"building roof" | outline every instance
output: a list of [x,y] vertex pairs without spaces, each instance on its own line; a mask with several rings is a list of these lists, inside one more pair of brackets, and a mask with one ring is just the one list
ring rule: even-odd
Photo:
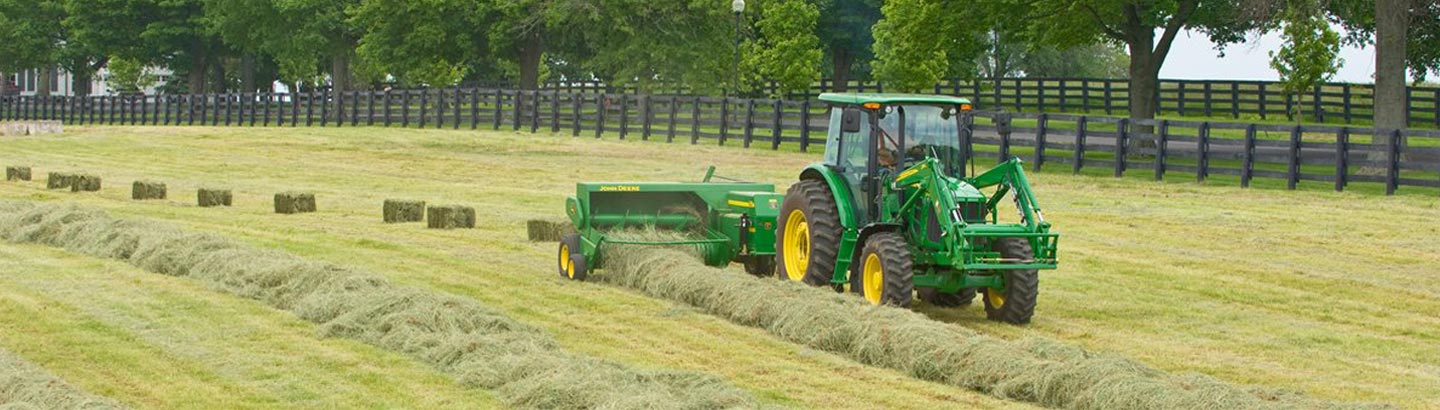
[[894,104],[945,104],[949,105],[970,104],[970,100],[961,97],[938,95],[891,93],[823,93],[818,97],[822,101],[839,104],[862,104],[867,103]]

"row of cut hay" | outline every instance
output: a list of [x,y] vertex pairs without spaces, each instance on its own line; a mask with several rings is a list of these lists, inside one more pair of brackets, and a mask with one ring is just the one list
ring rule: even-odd
[[[1374,404],[1348,404],[1319,401],[1291,392],[1229,384],[1201,374],[1172,375],[1127,358],[1087,351],[1040,337],[1012,341],[986,336],[962,327],[937,322],[909,310],[887,307],[874,307],[856,297],[782,281],[735,274],[703,265],[692,250],[669,248],[613,245],[603,248],[605,267],[592,278],[641,291],[649,295],[689,304],[736,323],[761,328],[784,340],[851,358],[864,364],[895,369],[917,378],[981,391],[998,397],[1058,408],[1081,409],[1268,409],[1385,408]],[[618,239],[657,240],[683,239],[672,233],[652,232],[611,233]]]
[[121,409],[123,405],[111,399],[90,394],[70,385],[44,369],[0,348],[0,409],[14,410],[27,409]]
[[26,203],[0,203],[0,236],[11,241],[47,244],[94,256],[119,259],[154,273],[194,278],[220,290],[263,302],[318,324],[323,335],[353,339],[409,355],[456,377],[462,383],[494,390],[512,407],[544,409],[638,409],[647,408],[710,409],[755,407],[754,398],[720,379],[695,373],[638,370],[610,362],[562,351],[553,337],[533,327],[517,322],[472,300],[396,286],[374,273],[308,260],[287,253],[265,250],[213,235],[191,233],[153,221],[117,220],[99,211],[74,206]]

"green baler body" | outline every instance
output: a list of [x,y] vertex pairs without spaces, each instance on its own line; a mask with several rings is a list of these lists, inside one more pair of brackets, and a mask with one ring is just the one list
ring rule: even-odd
[[[575,196],[567,199],[566,213],[581,236],[581,250],[592,267],[603,267],[605,257],[596,251],[603,243],[643,245],[696,245],[702,250],[705,263],[714,266],[723,266],[731,262],[760,258],[774,258],[774,229],[782,195],[776,192],[773,184],[721,182],[705,182],[683,183],[587,182],[577,184]],[[651,228],[686,232],[696,239],[684,241],[654,242],[626,241],[612,237],[608,232],[632,228],[647,229]]]

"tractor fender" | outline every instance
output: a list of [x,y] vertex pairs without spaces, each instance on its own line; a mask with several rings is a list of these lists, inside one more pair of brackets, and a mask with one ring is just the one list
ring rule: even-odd
[[798,180],[819,180],[824,181],[831,191],[838,209],[837,213],[842,226],[846,231],[858,229],[858,224],[850,190],[844,179],[828,166],[822,163],[808,165],[801,173]]
[[862,254],[868,237],[878,233],[889,232],[901,232],[902,228],[901,224],[891,223],[872,223],[866,225],[860,229],[857,240],[849,258],[851,262],[849,266],[858,266]]

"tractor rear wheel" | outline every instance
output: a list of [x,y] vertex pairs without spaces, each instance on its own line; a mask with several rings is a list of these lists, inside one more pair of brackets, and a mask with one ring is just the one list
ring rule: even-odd
[[851,275],[854,280],[855,286],[866,300],[875,305],[890,305],[908,308],[912,304],[914,294],[913,277],[913,264],[911,254],[903,238],[897,233],[882,232],[872,235],[867,239],[858,264],[853,266]]
[[557,258],[559,275],[563,278],[571,280],[584,281],[588,274],[588,263],[581,250],[579,235],[571,233],[562,237],[558,247]]
[[[1002,273],[1005,290],[1000,291],[986,287],[983,298],[987,317],[990,320],[1016,324],[1024,324],[1031,321],[1038,298],[1038,269],[1026,269],[1024,270],[1006,270]],[[992,249],[1000,253],[1001,258],[1018,260],[1027,263],[1033,262],[1034,255],[1029,241],[1023,238],[1001,238],[993,243]]]
[[814,286],[821,286],[830,284],[834,274],[841,233],[837,204],[831,191],[823,180],[802,180],[789,188],[783,202],[778,220],[777,235],[777,247],[775,257],[775,274],[779,279],[801,282]]
[[943,307],[947,308],[965,306],[971,304],[977,293],[976,289],[972,288],[965,288],[960,290],[955,293],[942,293],[938,289],[930,288],[921,288],[916,290],[920,299],[936,307]]

